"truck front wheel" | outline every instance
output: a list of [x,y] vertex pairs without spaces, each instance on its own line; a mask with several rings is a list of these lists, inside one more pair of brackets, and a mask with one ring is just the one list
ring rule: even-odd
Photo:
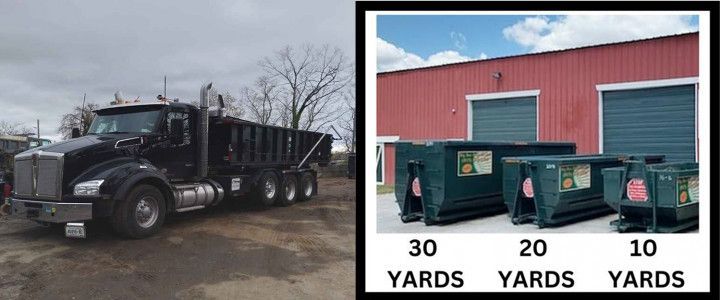
[[256,187],[257,197],[261,205],[268,207],[273,205],[278,197],[279,191],[279,182],[277,176],[272,172],[265,172],[261,177]]
[[164,221],[166,213],[165,199],[162,193],[155,187],[151,185],[138,185],[129,193],[127,199],[119,203],[113,213],[112,225],[115,231],[124,236],[132,238],[144,238],[152,235],[158,232]]
[[305,201],[310,200],[310,199],[315,192],[314,190],[315,188],[315,180],[314,176],[310,173],[306,172],[301,174],[301,182],[300,186],[301,188],[300,195],[300,199],[301,201]]

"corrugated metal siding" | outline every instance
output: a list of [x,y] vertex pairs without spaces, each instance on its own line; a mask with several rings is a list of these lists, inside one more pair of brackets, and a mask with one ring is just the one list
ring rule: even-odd
[[[651,80],[698,76],[698,33],[566,51],[506,58],[411,71],[381,74],[377,78],[377,100],[378,104],[377,135],[398,135],[401,139],[454,138],[467,138],[467,104],[464,95],[539,89],[539,141],[556,141],[571,140],[577,143],[579,153],[594,153],[599,150],[598,109],[597,84]],[[497,80],[490,75],[498,71],[502,73],[502,78]]]
[[472,140],[484,141],[535,141],[537,133],[536,130],[536,97],[531,97],[511,98],[495,100],[481,100],[472,102],[473,114],[472,112],[473,122]]
[[633,90],[621,91],[609,91],[603,93],[603,152],[608,153],[624,153],[633,152],[665,154],[668,161],[695,161],[695,85],[680,86]]
[[395,145],[390,143],[386,143],[385,146],[385,184],[393,185],[395,181]]

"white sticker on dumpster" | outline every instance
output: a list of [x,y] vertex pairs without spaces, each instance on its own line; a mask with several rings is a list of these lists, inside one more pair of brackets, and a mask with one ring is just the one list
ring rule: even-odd
[[563,192],[576,190],[590,188],[591,186],[591,168],[589,164],[582,164],[578,165],[560,165],[560,191]]
[[648,197],[646,188],[644,180],[640,178],[633,178],[627,182],[627,186],[626,190],[627,196],[630,201],[647,201]]
[[688,176],[684,177],[678,177],[677,184],[677,203],[678,207],[692,204],[698,202],[699,194],[699,185],[698,176]]
[[418,176],[417,178],[416,176],[412,182],[412,191],[414,196],[417,197],[421,197],[421,189]]
[[471,176],[492,174],[492,151],[458,151],[457,158],[457,176]]
[[534,195],[531,178],[527,177],[523,182],[522,188],[524,196],[528,198],[532,198],[535,196]]

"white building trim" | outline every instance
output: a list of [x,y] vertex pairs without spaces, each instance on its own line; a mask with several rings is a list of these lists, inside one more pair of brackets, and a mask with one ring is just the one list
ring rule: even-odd
[[658,80],[639,81],[631,82],[614,83],[604,84],[597,84],[595,88],[599,91],[628,90],[633,89],[641,89],[657,87],[664,87],[682,85],[698,84],[698,77],[685,77],[683,78],[666,79]]
[[[381,171],[381,181],[378,182],[376,177],[376,184],[379,185],[383,185],[385,182],[385,155],[384,151],[385,145],[384,143],[377,143],[376,146],[376,168],[379,164]],[[379,153],[378,151],[377,147],[379,147]]]
[[381,173],[381,180],[379,183],[376,178],[377,185],[383,185],[385,182],[385,153],[384,149],[386,143],[393,143],[399,140],[401,138],[398,136],[377,136],[376,139],[377,139],[376,146],[380,147],[379,155],[376,153],[376,166],[380,163]]
[[398,136],[377,136],[377,143],[392,143],[397,141],[401,138]]

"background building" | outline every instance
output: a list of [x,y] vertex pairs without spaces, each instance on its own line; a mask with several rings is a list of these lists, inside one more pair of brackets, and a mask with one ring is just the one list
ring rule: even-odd
[[377,183],[393,184],[395,159],[393,142],[400,140],[432,139],[574,141],[579,153],[653,153],[666,154],[668,160],[697,160],[697,92],[699,52],[698,36],[698,32],[665,37],[490,59],[409,70],[381,73],[377,74]]

